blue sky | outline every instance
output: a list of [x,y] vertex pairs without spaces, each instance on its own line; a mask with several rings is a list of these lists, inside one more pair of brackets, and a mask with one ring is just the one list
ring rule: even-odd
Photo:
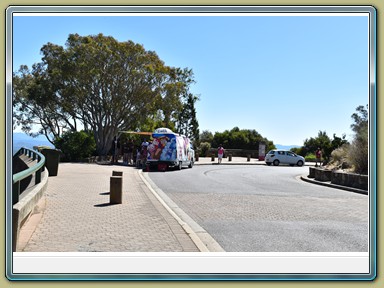
[[302,145],[305,138],[316,137],[319,130],[324,131],[331,137],[335,133],[339,136],[345,133],[350,140],[352,134],[350,127],[352,121],[351,117],[357,106],[368,104],[368,17],[354,16],[182,16],[171,17],[165,16],[79,17],[61,16],[18,16],[13,18],[13,71],[23,64],[30,66],[41,61],[40,47],[49,42],[64,45],[70,33],[77,33],[83,36],[101,33],[121,41],[131,40],[144,46],[146,50],[154,50],[166,65],[193,69],[196,83],[191,88],[192,93],[201,96],[196,108],[201,131],[221,132],[236,126],[242,129],[254,129],[276,144],[293,145]]

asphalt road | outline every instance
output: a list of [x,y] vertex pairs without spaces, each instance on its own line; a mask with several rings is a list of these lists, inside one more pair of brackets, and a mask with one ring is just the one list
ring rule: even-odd
[[152,181],[185,212],[202,227],[228,252],[368,252],[368,196],[337,189],[325,187],[304,182],[297,177],[308,174],[308,167],[272,166],[257,165],[249,166],[231,166],[210,165],[206,166],[195,166],[191,169],[184,169],[180,171],[150,172],[148,174]]

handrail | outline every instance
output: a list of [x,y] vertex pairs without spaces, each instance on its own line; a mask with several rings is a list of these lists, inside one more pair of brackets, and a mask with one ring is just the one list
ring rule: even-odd
[[20,181],[35,173],[35,184],[36,184],[40,183],[41,179],[41,173],[43,169],[45,162],[45,156],[37,151],[34,151],[28,148],[24,147],[23,147],[19,149],[19,151],[14,155],[19,155],[24,154],[29,156],[30,158],[31,156],[34,161],[37,157],[37,162],[34,166],[30,167],[27,169],[13,175],[13,182],[12,205],[16,204],[19,200],[20,190]]

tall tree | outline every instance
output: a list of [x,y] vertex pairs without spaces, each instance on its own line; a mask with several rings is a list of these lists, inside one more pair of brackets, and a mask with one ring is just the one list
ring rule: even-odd
[[101,34],[90,36],[81,36],[72,33],[68,38],[65,48],[51,43],[44,45],[41,50],[43,55],[42,62],[34,66],[30,74],[25,68],[14,75],[14,102],[15,122],[22,125],[24,130],[30,130],[32,123],[43,124],[44,133],[60,137],[61,130],[71,130],[76,131],[79,125],[86,131],[91,131],[95,138],[98,155],[104,155],[108,153],[114,136],[121,130],[137,130],[141,127],[161,120],[166,123],[172,120],[182,107],[183,97],[188,94],[189,85],[194,82],[192,70],[169,67],[165,65],[153,51],[146,51],[143,46],[130,41],[120,42],[111,37],[107,37]]
[[199,125],[197,120],[196,113],[195,104],[198,99],[198,97],[190,93],[188,93],[182,108],[181,112],[178,117],[177,124],[177,132],[181,134],[185,135],[191,139],[197,147],[199,144],[199,136],[200,134],[199,129]]
[[355,122],[350,126],[355,133],[351,145],[349,146],[348,157],[350,161],[354,166],[355,172],[363,174],[368,174],[369,168],[368,164],[369,152],[368,129],[369,131],[368,114],[368,105],[365,107],[361,105],[356,108],[356,113],[352,114],[352,118]]

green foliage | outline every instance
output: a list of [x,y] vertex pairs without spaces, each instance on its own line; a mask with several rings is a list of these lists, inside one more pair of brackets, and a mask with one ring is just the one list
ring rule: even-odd
[[318,135],[314,138],[312,137],[304,141],[304,145],[298,149],[294,152],[300,155],[305,156],[315,152],[319,147],[322,151],[322,158],[327,162],[329,161],[332,151],[343,145],[347,143],[346,135],[339,137],[334,134],[332,139],[327,135],[326,131],[319,131]]
[[207,142],[201,142],[199,148],[200,152],[200,156],[205,157],[209,156],[208,153],[211,147],[211,144]]
[[184,135],[190,138],[198,148],[199,142],[199,125],[197,120],[196,113],[195,104],[198,99],[198,97],[188,92],[185,103],[183,103],[183,107],[178,117],[176,132],[180,134]]
[[[305,161],[308,162],[314,162],[316,161],[316,157],[315,154],[311,153],[307,154],[305,157]],[[295,151],[294,153],[296,153]],[[299,153],[298,155],[300,155]]]
[[201,143],[204,142],[212,143],[213,139],[213,135],[209,130],[205,130],[201,132],[199,136]]
[[368,105],[364,107],[363,105],[356,107],[356,113],[352,114],[351,118],[352,118],[354,122],[351,127],[355,134],[351,143],[350,143],[344,138],[347,136],[338,137],[334,134],[332,139],[329,138],[325,131],[319,131],[318,136],[314,138],[309,138],[304,141],[304,147],[290,149],[296,153],[305,156],[306,161],[310,161],[316,157],[313,154],[319,146],[322,150],[324,160],[334,166],[343,168],[353,166],[355,173],[368,174],[368,157],[369,153],[368,148]]
[[61,150],[63,154],[62,161],[68,161],[75,162],[91,156],[95,153],[96,149],[96,145],[95,140],[92,134],[84,131],[77,132],[69,131],[64,133],[63,133],[62,137],[57,138],[53,141],[56,148]]
[[[14,125],[20,125],[24,131],[28,132],[34,124],[38,124],[42,127],[41,134],[52,135],[56,138],[60,138],[63,130],[77,131],[80,123],[84,130],[94,133],[98,155],[106,155],[110,148],[113,138],[119,131],[134,130],[140,130],[147,127],[151,128],[160,122],[163,126],[172,128],[171,124],[175,123],[188,102],[189,92],[189,86],[194,83],[192,70],[166,66],[154,51],[146,51],[142,45],[129,41],[119,42],[112,37],[108,37],[101,34],[89,36],[81,36],[77,34],[70,34],[64,47],[50,43],[43,46],[41,50],[43,62],[33,65],[31,72],[25,65],[13,76],[14,89],[13,95]],[[193,125],[197,128],[197,120]]]
[[365,108],[363,105],[361,105],[356,108],[357,113],[352,114],[351,118],[355,121],[354,122],[351,126],[352,130],[357,134],[361,133],[359,132],[365,133],[364,131],[360,131],[366,129],[368,126],[368,106],[367,104]]
[[266,138],[262,137],[256,130],[240,129],[237,127],[235,127],[231,130],[226,130],[222,133],[218,132],[215,133],[212,142],[212,147],[218,147],[221,143],[225,149],[237,149],[258,150],[259,148],[259,143],[266,143],[266,151],[270,150],[275,148],[274,144]]

